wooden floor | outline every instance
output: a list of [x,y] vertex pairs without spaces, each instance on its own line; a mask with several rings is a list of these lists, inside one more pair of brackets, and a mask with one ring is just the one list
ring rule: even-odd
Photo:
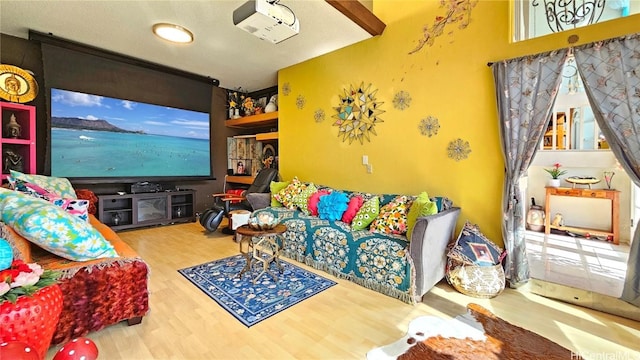
[[[238,246],[231,237],[220,233],[206,234],[197,222],[118,233],[150,264],[150,312],[140,325],[131,326],[121,323],[89,335],[99,347],[99,360],[122,359],[364,359],[367,352],[373,348],[393,342],[404,335],[411,320],[422,315],[434,315],[449,318],[463,313],[467,304],[473,302],[480,304],[511,323],[535,332],[560,344],[586,359],[637,359],[640,348],[640,323],[627,319],[551,300],[528,292],[524,289],[508,289],[494,299],[476,299],[460,294],[443,281],[429,292],[420,304],[413,306],[346,281],[337,279],[323,272],[318,272],[337,281],[337,285],[249,328],[245,326],[179,274],[178,269],[237,254]],[[50,348],[46,359],[52,358],[59,346]]]

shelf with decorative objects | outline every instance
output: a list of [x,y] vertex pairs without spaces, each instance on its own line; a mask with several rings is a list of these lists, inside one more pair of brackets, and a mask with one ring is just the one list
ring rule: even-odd
[[251,128],[271,127],[273,128],[277,127],[278,123],[278,110],[273,112],[265,113],[247,116],[234,119],[228,119],[225,123],[226,127],[246,129]]
[[36,111],[34,106],[4,102],[0,102],[0,110],[2,122],[2,133],[0,137],[0,152],[2,155],[2,180],[6,178],[11,170],[27,173],[36,173],[36,144],[35,117]]

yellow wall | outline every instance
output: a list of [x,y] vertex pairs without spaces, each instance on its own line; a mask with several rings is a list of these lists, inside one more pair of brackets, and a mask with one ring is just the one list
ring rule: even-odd
[[[478,224],[487,236],[502,244],[500,214],[504,166],[500,147],[493,77],[486,63],[564,47],[569,34],[578,33],[583,43],[639,31],[640,15],[600,24],[593,27],[514,44],[510,44],[509,17],[509,1],[480,1],[471,12],[471,21],[465,29],[460,29],[457,23],[449,24],[433,44],[412,55],[408,54],[422,36],[422,27],[432,25],[434,17],[446,14],[439,1],[423,1],[375,0],[373,12],[388,25],[382,35],[284,69],[279,72],[279,135],[280,173],[285,180],[297,176],[302,180],[344,189],[389,193],[417,194],[422,191],[451,198],[462,210],[459,226],[466,220]],[[369,142],[347,144],[340,139],[333,115],[344,90],[362,83],[373,87],[385,113],[380,116],[384,121],[376,126],[376,133]],[[466,160],[456,161],[447,156],[447,144],[458,138],[468,141],[472,151]],[[441,126],[437,135],[432,137],[421,135],[418,126],[427,115],[437,117]],[[394,109],[393,98],[400,91],[407,91],[412,98],[410,107],[404,110]],[[374,173],[368,175],[362,163],[362,155],[368,155]],[[319,110],[325,111],[325,121],[316,122],[313,114]],[[300,95],[306,102],[301,110],[295,103]],[[287,96],[281,91],[286,82],[291,92]]]

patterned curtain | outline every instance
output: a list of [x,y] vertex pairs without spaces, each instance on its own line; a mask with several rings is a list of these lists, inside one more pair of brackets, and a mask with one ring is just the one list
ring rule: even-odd
[[510,287],[515,287],[529,280],[529,271],[525,243],[525,204],[522,200],[523,191],[520,186],[520,180],[526,173],[538,148],[549,119],[553,103],[561,81],[561,71],[569,50],[565,50],[494,63],[492,67],[496,90],[502,151],[505,164],[505,176],[502,203],[502,234],[507,254],[505,262],[505,274]]
[[[622,38],[618,38],[577,47],[574,51],[577,65],[583,81],[588,98],[598,124],[616,158],[636,185],[640,187],[640,34],[634,34]],[[637,226],[631,245],[624,288],[621,299],[640,307],[640,264],[638,260],[640,256],[640,226]]]

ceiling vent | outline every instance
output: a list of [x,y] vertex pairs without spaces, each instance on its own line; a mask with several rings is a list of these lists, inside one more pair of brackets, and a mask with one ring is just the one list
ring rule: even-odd
[[279,3],[279,0],[251,0],[244,4],[233,12],[233,22],[236,26],[261,39],[276,44],[296,35],[299,33],[299,23],[293,11],[288,7]]

